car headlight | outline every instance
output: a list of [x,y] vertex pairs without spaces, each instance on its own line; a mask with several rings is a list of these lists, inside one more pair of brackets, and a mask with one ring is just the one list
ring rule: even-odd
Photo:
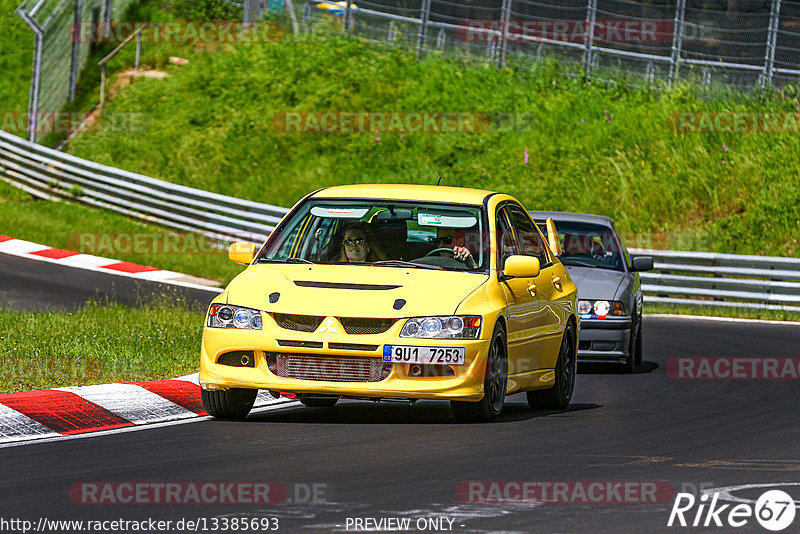
[[260,311],[236,306],[220,304],[213,304],[209,309],[207,326],[217,328],[228,328],[249,329],[262,330],[262,320]]
[[416,317],[408,319],[401,330],[400,337],[431,338],[472,339],[478,338],[480,334],[481,316],[432,316],[430,317]]
[[608,316],[621,316],[628,315],[622,302],[617,301],[599,300],[578,300],[577,309],[580,316],[585,319],[604,318]]
[[604,300],[599,300],[594,303],[593,310],[596,315],[601,316],[607,316],[609,311],[611,307],[609,302]]

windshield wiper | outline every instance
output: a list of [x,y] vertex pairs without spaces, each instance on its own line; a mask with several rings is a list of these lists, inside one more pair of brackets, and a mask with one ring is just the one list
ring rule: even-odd
[[384,260],[371,263],[374,266],[405,267],[416,268],[428,269],[441,270],[445,270],[444,267],[432,265],[424,264],[420,264],[407,261],[397,260]]
[[572,260],[562,259],[562,264],[572,266],[582,266],[592,268],[597,268],[607,270],[613,270],[618,271],[621,269],[605,264],[592,264],[576,260]]
[[314,262],[306,259],[295,257],[291,257],[286,259],[268,258],[264,258],[260,259],[257,263],[292,263],[315,264]]
[[596,265],[576,260],[561,259],[562,264],[567,265],[577,266],[592,267],[596,267]]

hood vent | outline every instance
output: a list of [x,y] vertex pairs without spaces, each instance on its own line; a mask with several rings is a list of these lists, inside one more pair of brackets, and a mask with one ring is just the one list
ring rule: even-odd
[[300,287],[305,287],[329,289],[362,290],[390,290],[402,287],[398,285],[369,284],[347,283],[323,282],[313,281],[295,281],[294,284]]

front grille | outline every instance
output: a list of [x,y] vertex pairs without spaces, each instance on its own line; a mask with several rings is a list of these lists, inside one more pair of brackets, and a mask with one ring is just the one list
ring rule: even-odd
[[355,318],[342,317],[338,318],[347,334],[377,334],[386,332],[395,323],[396,319],[378,318]]
[[294,347],[307,348],[323,348],[323,342],[310,341],[292,340],[276,340],[280,346]]
[[328,349],[339,350],[368,351],[372,352],[378,349],[378,345],[373,345],[350,343],[344,343],[328,342]]
[[267,361],[270,371],[280,377],[306,380],[344,382],[378,382],[388,377],[392,367],[392,363],[384,362],[379,358],[310,356],[296,354],[274,353],[267,353]]
[[272,315],[277,324],[282,328],[298,331],[307,332],[314,332],[325,318],[322,316],[297,315],[293,314],[272,313]]

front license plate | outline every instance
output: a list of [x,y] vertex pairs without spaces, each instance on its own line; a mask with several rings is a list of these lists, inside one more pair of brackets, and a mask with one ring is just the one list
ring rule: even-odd
[[402,363],[441,364],[446,364],[459,365],[464,364],[465,358],[465,347],[445,347],[384,345],[383,356],[383,362]]

